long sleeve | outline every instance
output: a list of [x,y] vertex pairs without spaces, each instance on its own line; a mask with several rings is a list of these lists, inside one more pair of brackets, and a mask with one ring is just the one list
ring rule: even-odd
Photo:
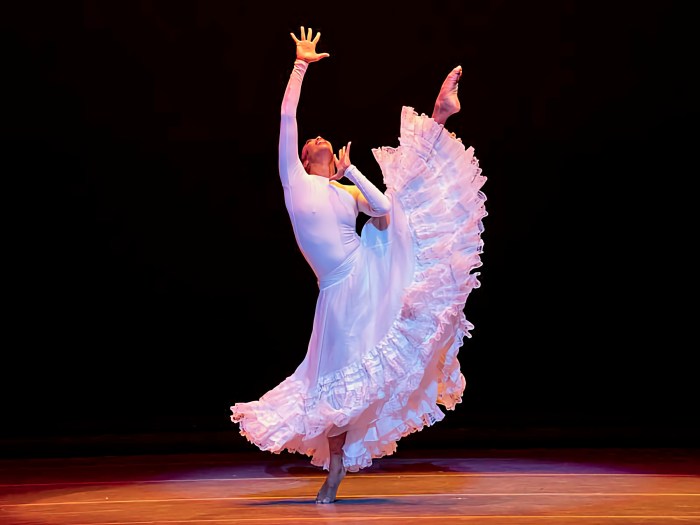
[[391,208],[391,204],[389,198],[365,177],[352,163],[345,171],[344,176],[354,183],[361,193],[369,208],[362,207],[362,198],[358,199],[361,211],[372,216],[382,216],[388,214]]
[[296,164],[302,165],[299,158],[298,135],[296,113],[301,91],[302,80],[309,65],[306,61],[296,59],[284,95],[281,106],[281,114],[278,159],[279,171],[283,186],[288,185],[291,176],[298,172]]

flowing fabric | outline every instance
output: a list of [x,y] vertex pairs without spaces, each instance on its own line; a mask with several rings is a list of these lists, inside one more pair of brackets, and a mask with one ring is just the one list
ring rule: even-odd
[[[380,167],[391,204],[390,218],[369,218],[348,255],[330,271],[319,274],[319,292],[307,353],[296,371],[256,401],[233,404],[231,420],[240,426],[240,433],[260,449],[274,453],[285,451],[311,456],[311,463],[328,470],[330,461],[328,437],[347,432],[343,452],[343,463],[350,473],[371,466],[372,460],[394,453],[399,439],[445,418],[439,405],[450,411],[461,401],[466,384],[457,355],[473,325],[465,319],[464,309],[469,293],[480,285],[475,269],[481,266],[483,218],[487,215],[482,187],[485,181],[472,147],[466,147],[440,123],[410,107],[402,107],[399,146],[374,149],[373,154]],[[327,201],[343,207],[343,200],[322,177],[309,176],[313,184],[326,184],[317,191],[330,192]]]

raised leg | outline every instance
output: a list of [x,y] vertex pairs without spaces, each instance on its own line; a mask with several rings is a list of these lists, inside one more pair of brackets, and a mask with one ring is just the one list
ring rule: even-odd
[[329,472],[326,479],[318,493],[316,499],[316,503],[328,504],[337,501],[337,493],[340,483],[345,476],[346,470],[343,464],[343,456],[342,449],[346,436],[346,432],[337,436],[328,438],[330,453],[330,459]]
[[432,116],[435,121],[443,125],[446,123],[448,117],[460,111],[461,105],[458,96],[458,87],[462,72],[461,66],[456,66],[447,76],[444,80],[436,100]]

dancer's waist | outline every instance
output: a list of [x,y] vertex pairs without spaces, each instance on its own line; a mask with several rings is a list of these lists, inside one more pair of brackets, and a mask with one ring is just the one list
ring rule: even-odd
[[359,244],[343,261],[343,262],[334,269],[318,279],[319,289],[323,290],[340,282],[350,275],[359,256],[360,248]]

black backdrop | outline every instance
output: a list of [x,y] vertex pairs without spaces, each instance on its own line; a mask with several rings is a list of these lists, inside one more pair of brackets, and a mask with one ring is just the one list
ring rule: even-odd
[[332,57],[309,67],[298,112],[302,138],[323,133],[337,146],[353,140],[353,160],[378,186],[384,184],[370,148],[397,145],[400,107],[406,104],[428,114],[443,77],[457,63],[465,67],[460,92],[464,110],[448,126],[475,149],[488,181],[481,287],[471,294],[465,312],[475,328],[459,355],[468,384],[463,403],[440,424],[444,428],[495,426],[516,432],[524,428],[610,428],[621,425],[684,442],[697,431],[693,275],[693,180],[697,175],[697,93],[692,70],[697,56],[689,15],[672,2],[592,2],[442,1],[414,7],[402,2],[292,3],[145,0],[128,2],[85,1],[74,9],[57,2],[4,7],[2,151],[5,211],[5,291],[2,432],[5,438],[173,431],[230,431],[232,444],[242,440],[228,418],[232,402],[254,400],[291,373],[304,356],[317,292],[315,279],[296,247],[285,210],[277,172],[279,105],[295,54],[290,34],[303,25],[323,32],[318,48]]

